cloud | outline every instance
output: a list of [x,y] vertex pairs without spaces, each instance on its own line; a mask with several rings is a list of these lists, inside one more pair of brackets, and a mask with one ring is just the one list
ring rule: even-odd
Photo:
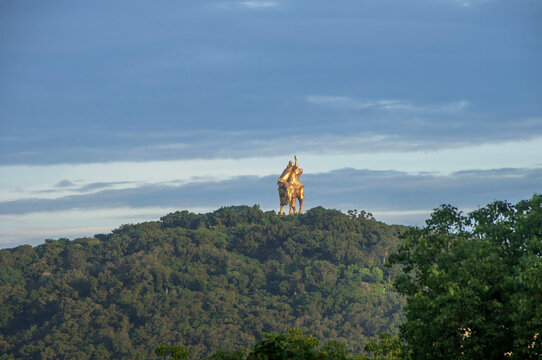
[[94,182],[82,185],[78,185],[68,180],[63,180],[55,184],[53,188],[49,188],[40,190],[31,191],[30,193],[35,194],[53,194],[53,196],[58,194],[75,193],[86,193],[93,192],[107,188],[116,187],[120,185],[128,185],[134,183],[130,181],[121,181],[99,182]]
[[106,188],[109,188],[118,185],[124,185],[132,183],[128,181],[116,181],[112,182],[96,182],[85,185],[78,188],[73,191],[82,192],[86,192],[98,190]]
[[[391,211],[416,210],[432,208],[442,203],[448,203],[469,208],[483,205],[497,199],[515,201],[529,197],[540,188],[542,181],[542,168],[534,169],[506,169],[469,171],[453,173],[449,175],[435,175],[428,173],[412,173],[397,171],[356,170],[347,168],[318,174],[304,174],[303,179],[308,197],[306,201],[306,207],[321,206],[345,210],[355,208],[373,211]],[[277,200],[276,185],[276,176],[244,176],[226,180],[189,183],[178,185],[150,184],[128,189],[109,189],[89,194],[71,195],[56,199],[23,199],[4,202],[0,202],[0,215],[22,214],[40,211],[61,211],[73,209],[92,209],[124,207],[134,208],[149,207],[163,207],[185,209],[206,207],[213,208],[230,205],[258,203],[264,207],[275,208]]]
[[[29,151],[18,153],[0,152],[0,164],[56,164],[60,167],[70,164],[99,163],[116,163],[131,162],[138,163],[159,161],[163,162],[180,161],[217,160],[278,157],[291,155],[294,146],[297,154],[324,155],[378,154],[426,151],[444,151],[448,149],[468,149],[486,145],[491,147],[488,157],[493,153],[505,155],[501,163],[494,166],[508,166],[505,160],[512,154],[521,157],[521,162],[532,161],[541,150],[542,118],[530,119],[524,122],[520,120],[506,123],[494,123],[490,126],[481,125],[467,115],[458,116],[456,122],[444,122],[422,116],[415,116],[398,119],[355,115],[341,124],[335,118],[325,124],[305,127],[294,124],[290,124],[286,134],[281,126],[263,131],[249,131],[241,133],[227,131],[202,134],[189,146],[185,146],[186,139],[165,138],[163,142],[147,144],[143,138],[132,146],[90,148],[73,148],[68,151],[60,148],[52,148],[33,154]],[[96,182],[100,182],[105,174],[100,177],[94,176]],[[10,165],[2,167],[9,172]],[[518,152],[526,148],[529,152]]]
[[476,5],[486,3],[493,1],[494,0],[452,0],[452,2],[462,7],[469,7],[473,5]]
[[239,6],[251,9],[261,9],[277,7],[279,5],[277,1],[273,1],[251,0],[249,1],[242,1],[238,2]]
[[241,9],[262,10],[276,8],[280,6],[279,1],[269,0],[247,0],[243,1],[230,1],[220,2],[214,3],[214,7],[218,9]]
[[[195,212],[207,212],[224,206],[259,204],[263,210],[278,210],[278,198],[276,186],[276,176],[243,176],[221,181],[203,181],[176,185],[159,183],[143,185],[128,189],[106,189],[93,193],[70,195],[55,199],[24,199],[0,202],[0,247],[11,246],[30,242],[35,244],[48,237],[88,236],[129,223],[154,220],[167,213],[184,209]],[[433,209],[444,203],[452,204],[464,211],[470,211],[496,200],[505,200],[513,202],[529,198],[540,189],[542,181],[542,169],[512,168],[461,171],[446,175],[437,175],[427,172],[419,173],[391,170],[360,170],[346,168],[317,174],[304,173],[301,179],[306,188],[305,210],[318,206],[343,210],[356,209],[372,212],[379,221],[411,225],[422,225]]]
[[468,106],[468,102],[464,100],[454,102],[439,104],[421,105],[417,105],[410,101],[406,100],[400,100],[386,99],[371,101],[364,101],[350,97],[338,96],[316,95],[306,96],[305,100],[312,104],[339,110],[352,110],[357,111],[369,109],[388,111],[405,112],[432,113],[453,113],[461,111]]
[[66,179],[59,182],[55,185],[55,187],[60,188],[72,187],[76,185],[75,184],[69,180]]
[[232,180],[228,180],[216,182],[200,182],[177,186],[158,184],[151,184],[129,189],[111,189],[89,194],[71,195],[55,199],[44,199],[32,198],[0,203],[0,215],[11,214],[23,214],[36,211],[59,211],[73,209],[95,209],[113,207],[129,207],[133,208],[155,206],[202,207],[220,204],[224,205],[231,204],[245,203],[251,199],[259,198],[257,188],[262,188],[261,179],[256,177],[239,177]]

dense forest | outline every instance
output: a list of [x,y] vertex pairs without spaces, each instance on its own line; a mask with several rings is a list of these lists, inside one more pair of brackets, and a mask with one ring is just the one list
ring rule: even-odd
[[407,228],[383,224],[364,212],[351,211],[347,214],[315,207],[303,215],[278,217],[274,212],[263,212],[256,206],[233,206],[202,215],[185,211],[168,214],[158,221],[122,226],[111,233],[87,238],[50,240],[36,247],[26,245],[0,251],[0,359],[51,359],[66,358],[89,359],[157,359],[154,349],[163,344],[187,346],[195,359],[220,351],[228,352],[246,348],[260,340],[263,333],[282,332],[295,327],[322,339],[340,341],[349,352],[360,352],[369,340],[384,332],[396,333],[403,320],[402,308],[404,297],[393,291],[391,281],[398,275],[384,266],[391,252],[400,246],[399,234]]

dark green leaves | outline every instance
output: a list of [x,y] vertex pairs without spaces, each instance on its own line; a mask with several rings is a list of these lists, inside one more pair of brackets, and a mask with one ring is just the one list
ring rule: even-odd
[[405,309],[407,320],[401,328],[401,334],[406,341],[414,359],[498,359],[506,357],[521,359],[537,359],[541,354],[540,341],[535,339],[542,328],[542,262],[541,253],[542,235],[542,196],[535,195],[532,199],[514,205],[504,202],[496,202],[465,216],[452,206],[443,206],[435,211],[424,229],[414,228],[404,234],[404,244],[391,258],[394,263],[402,265],[403,273],[394,283],[398,291],[409,296]]
[[167,358],[171,355],[171,359],[176,360],[187,360],[190,358],[190,354],[187,348],[183,346],[175,346],[161,345],[155,349],[155,353],[159,356]]

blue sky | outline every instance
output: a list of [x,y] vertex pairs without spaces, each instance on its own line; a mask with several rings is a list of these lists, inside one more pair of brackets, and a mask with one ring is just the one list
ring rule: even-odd
[[45,1],[0,1],[0,247],[40,243],[46,238],[85,236],[108,231],[124,223],[157,219],[170,211],[185,209],[200,212],[236,204],[260,204],[264,210],[277,210],[276,178],[295,153],[299,156],[307,195],[306,207],[321,206],[343,210],[364,209],[385,222],[421,225],[432,209],[447,202],[468,211],[495,200],[517,201],[542,191],[542,2],[533,0],[504,1],[496,0],[348,0],[337,2],[310,0],[187,1],[49,2]]

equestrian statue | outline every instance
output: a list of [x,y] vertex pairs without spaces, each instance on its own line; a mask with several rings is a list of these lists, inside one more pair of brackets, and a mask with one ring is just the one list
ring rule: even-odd
[[279,215],[284,215],[284,211],[283,209],[285,205],[289,205],[289,214],[296,214],[296,200],[299,200],[299,214],[302,214],[303,210],[304,188],[303,184],[299,181],[299,177],[303,174],[303,169],[298,167],[298,161],[297,156],[294,155],[295,163],[290,160],[287,166],[279,178],[277,182],[280,204],[280,210]]

